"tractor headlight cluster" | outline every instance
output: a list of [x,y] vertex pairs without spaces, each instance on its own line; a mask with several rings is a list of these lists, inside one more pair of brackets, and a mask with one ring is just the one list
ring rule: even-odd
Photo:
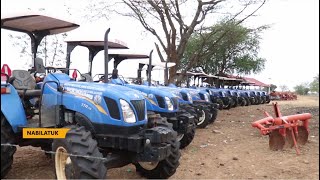
[[204,94],[205,101],[208,102],[209,102],[209,95],[208,94]]
[[193,100],[190,94],[188,93],[187,92],[188,101],[192,103],[193,103]]
[[130,106],[128,102],[122,99],[120,99],[120,103],[122,111],[122,114],[125,122],[130,123],[134,123],[136,122],[136,118],[133,110]]
[[211,96],[212,94],[211,90],[208,90],[209,95]]
[[167,105],[168,109],[168,110],[172,111],[174,108],[172,103],[169,97],[165,97],[165,101]]

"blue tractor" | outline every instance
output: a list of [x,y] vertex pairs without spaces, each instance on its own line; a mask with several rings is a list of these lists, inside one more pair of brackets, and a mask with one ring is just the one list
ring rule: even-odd
[[190,94],[193,100],[193,104],[197,106],[200,106],[202,110],[201,117],[203,119],[205,119],[205,122],[202,122],[204,127],[207,122],[209,124],[214,122],[216,120],[218,113],[218,109],[219,105],[217,103],[213,103],[210,98],[210,94],[206,91],[202,89],[183,88],[179,88],[179,89],[184,90]]
[[[231,96],[227,94],[227,92],[223,89],[210,88],[210,90],[212,93],[211,97],[212,96],[216,96],[220,98],[223,102],[223,108],[225,109],[229,109],[233,107],[235,103],[235,102]],[[212,100],[212,97],[211,98]]]
[[[162,90],[167,91],[174,93],[178,98],[179,96],[180,107],[182,110],[190,113],[195,116],[196,122],[197,127],[201,128],[205,128],[209,124],[214,122],[216,118],[218,113],[218,108],[217,110],[218,105],[214,103],[211,103],[209,94],[204,90],[185,88],[179,88],[172,84],[167,85],[169,86],[157,86],[157,88]],[[150,59],[148,63],[140,62],[138,70],[138,78],[137,76],[138,81],[141,81],[141,71],[144,65],[148,66],[147,70],[148,84],[150,84],[151,78],[151,74],[152,70],[156,64],[152,64]],[[163,63],[161,67],[165,67],[165,63]],[[170,66],[174,66],[173,62]]]
[[249,92],[251,91],[245,90],[237,90],[240,92],[240,96],[244,98],[246,102],[245,106],[254,105],[256,100],[255,101],[255,96],[251,93]]
[[268,103],[266,104],[270,103],[271,99],[270,101],[270,95],[265,91],[261,91],[261,95],[265,97],[266,101],[265,99],[265,103]]
[[[192,141],[194,137],[196,128],[194,118],[190,113],[181,111],[179,109],[179,103],[176,96],[169,92],[160,90],[154,87],[152,87],[141,85],[128,84],[126,81],[120,78],[117,72],[117,67],[123,60],[130,59],[134,59],[149,58],[149,56],[136,54],[114,54],[108,53],[108,61],[114,59],[114,69],[112,74],[108,74],[108,80],[110,85],[122,87],[124,86],[131,89],[137,91],[145,97],[148,114],[147,113],[148,117],[156,117],[159,115],[166,118],[168,122],[172,124],[172,128],[178,133],[178,140],[180,143],[180,148],[183,148],[189,145]],[[92,63],[93,59],[98,52],[103,49],[103,41],[91,41],[86,38],[88,40],[81,40],[82,36],[77,39],[67,40],[68,57],[67,58],[67,68],[70,64],[70,56],[73,49],[78,45],[85,47],[89,49],[89,71],[87,74],[87,79],[91,81],[93,80],[90,76],[92,73]],[[100,81],[105,81],[105,74],[98,74]]]
[[[146,100],[139,92],[128,88],[104,83],[80,82],[74,80],[65,73],[51,72],[46,75],[40,89],[36,89],[36,82],[27,70],[13,70],[11,78],[9,74],[1,74],[7,77],[6,81],[1,83],[1,178],[5,177],[10,169],[13,162],[13,156],[16,150],[16,145],[25,146],[29,145],[52,151],[57,179],[89,179],[93,178],[104,179],[108,168],[114,168],[133,163],[141,174],[148,178],[167,178],[173,175],[179,165],[180,153],[176,133],[165,119],[157,116],[147,118]],[[35,73],[43,73],[44,68],[37,60],[36,56],[37,48],[43,37],[47,35],[61,33],[77,28],[79,25],[63,20],[44,15],[33,13],[10,16],[1,16],[1,28],[27,33],[31,38],[34,69]],[[65,138],[41,139],[28,139],[22,138],[23,128],[69,128]],[[109,29],[105,34],[105,53],[108,52],[108,39]],[[35,104],[31,103],[34,99],[38,99]],[[105,72],[107,76],[107,62]],[[107,53],[104,59],[108,59]]]
[[250,95],[253,97],[254,97],[255,100],[253,104],[256,105],[262,104],[263,100],[261,96],[260,97],[260,92],[255,90],[249,90]]
[[218,105],[219,110],[226,109],[228,108],[229,100],[228,102],[224,102],[223,100],[223,96],[219,93],[220,92],[212,88],[208,87],[202,87],[202,89],[204,89],[209,93],[211,101],[214,103],[217,103]]
[[228,90],[230,91],[230,93],[233,97],[233,98],[236,102],[237,106],[244,106],[246,105],[246,101],[244,97],[241,96],[240,92],[237,91],[239,90],[233,89]]

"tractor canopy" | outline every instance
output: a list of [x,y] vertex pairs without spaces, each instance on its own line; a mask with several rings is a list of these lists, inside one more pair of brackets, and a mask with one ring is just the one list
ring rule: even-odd
[[28,11],[28,12],[1,14],[1,28],[25,33],[29,35],[31,39],[31,49],[33,61],[33,67],[36,63],[36,56],[39,44],[41,43],[41,41],[45,36],[50,35],[57,34],[70,31],[79,27],[79,25],[75,23],[65,20],[49,15],[45,15],[41,13]]
[[50,15],[43,15],[39,13],[27,12],[25,13],[20,13],[4,14],[6,15],[1,14],[1,28],[15,31],[24,32],[29,34],[31,33],[35,35],[48,35],[57,34],[69,31],[79,27],[79,25],[65,20],[60,19]]

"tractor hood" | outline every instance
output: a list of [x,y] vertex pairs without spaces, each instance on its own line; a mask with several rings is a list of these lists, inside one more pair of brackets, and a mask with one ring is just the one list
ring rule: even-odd
[[164,97],[174,98],[177,96],[169,92],[162,90],[158,90],[160,89],[154,86],[140,85],[132,84],[128,84],[126,83],[122,80],[118,78],[117,79],[113,79],[112,78],[111,83],[121,85],[125,85],[125,87],[131,88],[139,91],[146,97],[151,94],[154,95]]
[[144,93],[146,93],[146,95],[152,94],[155,95],[165,97],[174,98],[178,97],[176,95],[172,93],[156,87],[152,86],[140,85],[128,84],[125,86],[135,89]]
[[143,95],[138,91],[128,88],[127,87],[113,84],[99,83],[78,82],[68,82],[63,85],[64,89],[68,92],[72,92],[84,95],[88,95],[89,96],[93,94],[99,94],[103,96],[109,97],[113,97],[115,99],[136,100],[140,100],[144,99]]
[[[162,86],[157,86],[157,88],[162,90],[171,92],[173,94],[179,98],[179,100],[184,101],[190,101],[191,104],[192,102],[192,98],[189,99],[188,96],[190,96],[191,97],[189,92],[184,89],[178,88],[178,87]],[[186,97],[183,97],[182,93],[186,95]]]

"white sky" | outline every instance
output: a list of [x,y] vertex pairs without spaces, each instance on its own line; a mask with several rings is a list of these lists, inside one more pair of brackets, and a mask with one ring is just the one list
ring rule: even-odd
[[[265,31],[262,35],[260,56],[266,58],[265,70],[259,74],[250,76],[266,83],[272,83],[278,86],[285,84],[291,89],[296,85],[305,82],[310,82],[319,72],[319,1],[315,0],[308,0],[304,1],[294,0],[269,0],[258,13],[259,16],[253,17],[246,22],[246,25],[253,26],[268,24],[272,24],[271,28]],[[100,20],[90,25],[93,29],[87,33],[97,33],[94,29],[102,29],[111,28],[110,39],[116,38],[126,42],[132,52],[148,54],[154,47],[155,39],[149,34],[145,33],[141,25],[137,21],[120,16],[113,17],[109,20]],[[16,11],[22,9],[37,7],[43,7],[49,12],[53,12],[62,16],[65,11],[64,3],[73,4],[71,8],[76,9],[81,9],[84,5],[85,0],[58,0],[54,1],[44,0],[6,0],[1,2],[1,11],[4,12]],[[1,30],[1,65],[7,63],[12,69],[21,68],[20,62],[14,61],[19,58],[18,49],[12,47],[7,30]],[[73,66],[83,72],[87,71],[87,64],[88,51],[84,48],[77,47],[74,51],[72,55]],[[135,77],[138,65],[133,61],[124,61],[118,67],[120,75]],[[93,74],[102,72],[103,62],[103,54],[101,51],[96,57],[94,61]],[[157,80],[162,80],[163,76],[162,71],[157,71],[153,74],[153,78]],[[78,24],[84,21],[73,15],[70,19],[74,19]],[[159,60],[155,49],[152,57],[155,61]],[[109,63],[110,71],[113,64]],[[210,18],[205,20],[210,23]]]

